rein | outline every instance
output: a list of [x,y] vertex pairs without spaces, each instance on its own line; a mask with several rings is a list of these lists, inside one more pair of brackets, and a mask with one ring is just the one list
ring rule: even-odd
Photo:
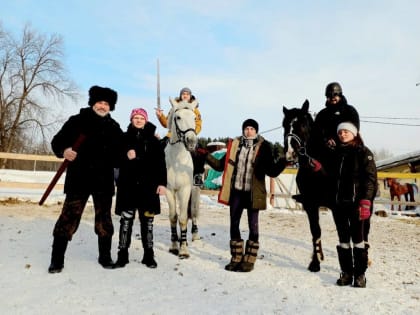
[[298,149],[297,151],[298,155],[303,156],[309,156],[306,152],[306,147],[301,138],[295,134],[294,133],[290,133],[285,136],[286,140],[290,139],[291,138],[295,140],[298,144]]
[[[307,158],[310,160],[313,158],[307,154],[306,145],[302,140],[300,137],[293,133],[289,133],[285,136],[286,140],[293,139],[297,142],[298,146],[297,152],[298,156]],[[295,165],[299,162],[297,161],[298,162],[294,162],[294,166]]]

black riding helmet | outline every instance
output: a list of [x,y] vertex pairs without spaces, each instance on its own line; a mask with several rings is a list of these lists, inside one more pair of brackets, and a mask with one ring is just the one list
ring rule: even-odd
[[335,95],[343,96],[342,95],[342,89],[339,83],[335,82],[332,82],[327,85],[325,92],[325,96],[328,98],[332,97]]

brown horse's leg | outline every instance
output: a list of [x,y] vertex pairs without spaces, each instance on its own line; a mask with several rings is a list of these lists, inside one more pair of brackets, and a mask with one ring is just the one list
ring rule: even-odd
[[401,199],[400,195],[397,195],[397,199],[399,203],[398,206],[398,211],[401,211],[401,205],[400,201],[401,203]]
[[394,199],[395,195],[391,194],[391,211],[395,210],[394,209],[394,204],[392,203]]

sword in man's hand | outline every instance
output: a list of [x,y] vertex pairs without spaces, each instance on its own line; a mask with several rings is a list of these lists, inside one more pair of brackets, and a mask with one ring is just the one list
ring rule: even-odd
[[160,70],[159,59],[157,59],[157,109],[160,110],[161,110],[160,92]]

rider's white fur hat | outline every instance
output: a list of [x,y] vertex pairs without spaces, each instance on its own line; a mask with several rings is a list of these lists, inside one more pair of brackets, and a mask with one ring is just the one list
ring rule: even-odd
[[349,131],[356,137],[358,133],[357,127],[352,123],[350,122],[342,122],[344,123],[340,123],[337,128],[337,133],[341,130],[347,130]]

